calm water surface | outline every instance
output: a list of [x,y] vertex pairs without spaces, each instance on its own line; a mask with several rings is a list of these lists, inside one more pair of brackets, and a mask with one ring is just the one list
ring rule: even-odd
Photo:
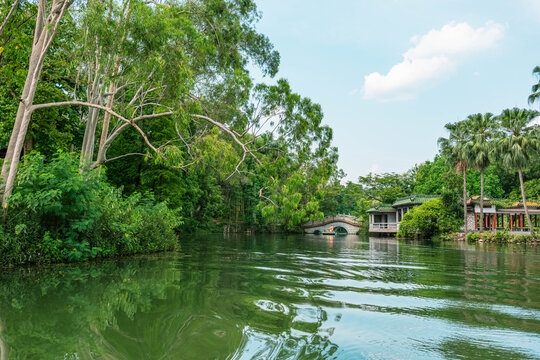
[[540,253],[537,247],[477,245],[402,241],[391,239],[351,236],[334,238],[319,236],[206,236],[183,239],[180,252],[88,264],[4,270],[0,274],[0,359],[470,359],[540,359]]

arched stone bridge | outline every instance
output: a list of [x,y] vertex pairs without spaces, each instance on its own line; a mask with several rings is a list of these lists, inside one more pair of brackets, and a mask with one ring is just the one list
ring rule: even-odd
[[305,233],[312,234],[319,234],[325,231],[333,225],[335,231],[345,232],[349,234],[356,234],[360,230],[360,226],[359,219],[353,216],[349,215],[337,215],[332,217],[326,217],[322,220],[315,221],[311,221],[303,224],[302,227]]

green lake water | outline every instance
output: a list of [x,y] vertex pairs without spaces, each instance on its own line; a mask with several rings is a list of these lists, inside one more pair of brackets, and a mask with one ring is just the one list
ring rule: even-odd
[[388,238],[303,236],[212,236],[183,237],[181,249],[177,252],[82,264],[0,270],[0,359],[352,359],[540,359],[540,249],[536,247],[405,241]]

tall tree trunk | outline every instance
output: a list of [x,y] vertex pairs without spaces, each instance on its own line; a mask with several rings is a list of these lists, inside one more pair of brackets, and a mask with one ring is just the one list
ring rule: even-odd
[[[102,129],[99,146],[98,150],[97,161],[105,161],[105,145],[108,137],[110,120],[111,116],[107,111],[104,116]],[[109,93],[106,105],[108,109],[112,109],[114,98],[114,94],[116,87],[114,81],[112,81],[109,87],[108,93]]]
[[481,172],[481,186],[480,205],[480,232],[483,232],[484,230],[484,211],[483,213],[484,207],[484,170],[482,167]]
[[92,163],[94,151],[95,143],[95,133],[97,126],[98,120],[99,110],[94,108],[90,108],[88,112],[87,124],[86,124],[81,151],[80,162],[82,168]]
[[1,333],[4,328],[2,323],[0,320],[0,360],[8,360],[9,350],[7,343],[2,338],[2,333]]
[[521,167],[518,167],[518,171],[520,183],[522,198],[525,213],[530,231],[533,236],[535,235],[534,231],[534,227],[531,221],[530,215],[528,209],[525,193],[524,186],[523,176]]
[[[97,126],[99,113],[101,112],[96,108],[89,108],[88,113],[81,151],[80,162],[81,170],[92,163],[95,144],[95,134]],[[101,105],[100,73],[101,65],[100,63],[96,63],[95,68],[94,78],[88,87],[87,92],[87,98],[90,103],[94,104]]]
[[46,15],[47,7],[46,0],[40,0],[39,3],[35,30],[34,35],[34,40],[30,57],[28,71],[14,125],[0,177],[1,184],[4,184],[3,190],[2,205],[3,209],[7,207],[7,199],[12,193],[15,178],[18,168],[21,153],[32,113],[31,108],[43,66],[45,56],[56,34],[61,20],[67,8],[71,4],[71,0],[53,0],[48,16]]
[[467,207],[467,180],[466,169],[463,169],[463,200],[464,220],[464,234],[467,235],[468,231]]
[[[89,117],[87,123],[83,140],[83,145],[81,153],[81,170],[85,167],[94,167],[98,164],[104,163],[106,150],[109,147],[106,145],[111,114],[107,112],[105,112],[96,162],[92,163],[95,143],[95,138],[98,121],[99,110],[95,109],[95,117]],[[91,88],[92,92],[92,98],[95,103],[101,105],[102,98],[101,87],[101,81],[108,75],[112,59],[114,70],[111,72],[113,77],[119,74],[119,55],[118,53],[106,64],[103,75],[100,71],[102,66],[97,60],[93,83]],[[116,89],[116,84],[112,79],[109,88],[106,108],[111,109],[114,101],[114,93]],[[130,13],[131,9],[129,0],[124,2],[121,18],[117,21],[119,25],[124,21],[126,16]],[[124,31],[123,35],[119,43],[122,44],[125,40],[127,36],[127,31]],[[112,4],[109,8],[109,20],[110,18]],[[100,56],[102,51],[99,50]]]

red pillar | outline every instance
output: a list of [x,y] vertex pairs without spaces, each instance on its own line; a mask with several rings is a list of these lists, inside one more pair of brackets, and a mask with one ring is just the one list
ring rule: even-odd
[[513,217],[514,216],[510,215],[510,229],[513,230]]
[[476,212],[475,213],[475,231],[478,227],[477,225],[478,223],[478,219],[477,218],[478,216]]

